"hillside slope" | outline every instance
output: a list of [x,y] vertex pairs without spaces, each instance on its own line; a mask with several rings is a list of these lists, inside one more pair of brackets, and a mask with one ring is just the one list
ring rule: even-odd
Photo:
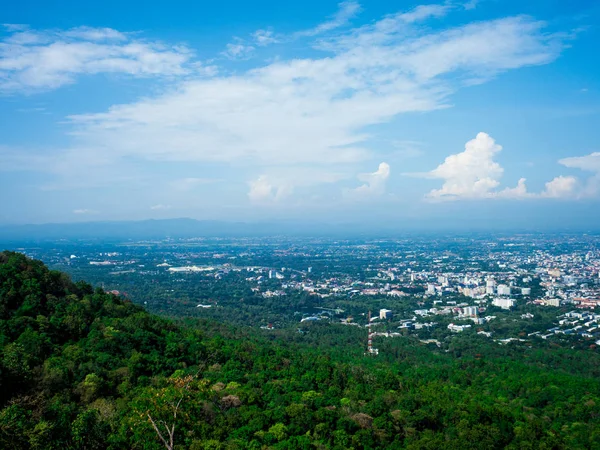
[[82,282],[74,283],[63,273],[48,270],[43,264],[16,253],[0,252],[0,448],[25,449],[109,449],[342,448],[600,448],[600,383],[594,378],[504,359],[490,360],[412,355],[411,365],[367,358],[348,351],[347,358],[334,357],[323,349],[296,342],[273,342],[252,333],[235,338],[236,330],[224,330],[217,323],[203,328],[183,326],[150,314],[137,306]]

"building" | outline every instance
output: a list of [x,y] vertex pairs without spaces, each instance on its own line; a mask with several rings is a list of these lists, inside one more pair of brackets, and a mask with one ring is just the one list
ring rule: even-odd
[[495,292],[495,288],[496,284],[495,280],[491,279],[488,279],[486,282],[486,294],[491,295],[493,295]]
[[513,307],[515,303],[515,300],[511,299],[499,298],[495,298],[492,303],[495,306],[499,307],[503,309],[509,309]]
[[521,288],[521,294],[525,296],[527,296],[531,295],[531,288]]
[[458,332],[462,332],[466,329],[471,328],[471,326],[470,324],[466,325],[456,325],[452,323],[447,326],[447,328],[451,331],[456,333]]
[[499,295],[503,295],[510,296],[511,294],[511,289],[509,286],[502,284],[497,286],[497,294]]
[[464,308],[463,308],[462,312],[463,316],[473,317],[477,316],[479,312],[478,307],[474,306],[469,306]]
[[393,315],[392,311],[387,309],[380,309],[379,316],[380,319],[385,319],[383,320],[390,319],[391,319]]

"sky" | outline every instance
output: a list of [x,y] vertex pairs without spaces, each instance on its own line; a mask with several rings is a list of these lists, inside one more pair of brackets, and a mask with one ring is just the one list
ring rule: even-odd
[[600,63],[596,55],[600,37],[600,1],[531,0],[467,0],[432,3],[405,1],[242,1],[98,2],[21,0],[4,6],[0,22],[0,137],[0,224],[154,219],[178,217],[235,221],[351,222],[405,226],[555,227],[596,228],[600,218]]

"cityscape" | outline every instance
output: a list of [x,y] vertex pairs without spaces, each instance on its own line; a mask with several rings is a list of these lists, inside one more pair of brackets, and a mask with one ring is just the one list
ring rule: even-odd
[[[375,339],[414,336],[422,342],[442,346],[457,333],[475,334],[501,344],[513,342],[535,346],[541,340],[575,342],[579,345],[600,345],[600,312],[595,309],[600,303],[600,238],[596,236],[513,235],[497,236],[466,237],[456,236],[415,236],[402,239],[373,239],[345,240],[302,238],[173,239],[97,245],[91,241],[73,246],[63,242],[36,248],[21,248],[24,252],[74,276],[92,280],[109,291],[143,305],[150,310],[196,317],[231,318],[244,311],[242,324],[268,330],[319,321],[334,325],[369,327]],[[142,294],[135,286],[149,286]]]

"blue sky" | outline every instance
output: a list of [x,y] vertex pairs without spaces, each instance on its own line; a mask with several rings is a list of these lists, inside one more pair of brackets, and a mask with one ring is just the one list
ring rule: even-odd
[[226,0],[218,2],[121,2],[15,1],[3,10],[0,38],[0,195],[2,224],[183,217],[248,221],[267,220],[417,224],[536,226],[594,227],[600,217],[600,61],[595,57],[600,39],[600,3],[593,1],[450,1],[437,3],[374,1],[243,2]]

